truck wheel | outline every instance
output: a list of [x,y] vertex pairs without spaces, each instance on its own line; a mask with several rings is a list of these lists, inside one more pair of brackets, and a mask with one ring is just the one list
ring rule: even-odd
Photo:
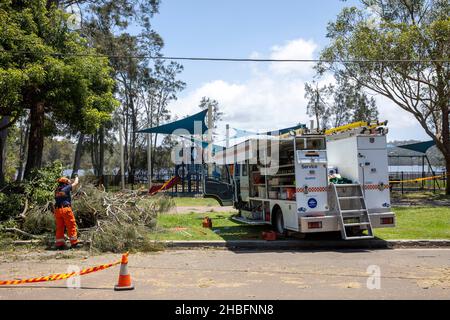
[[284,227],[284,221],[282,211],[279,209],[278,209],[275,214],[274,219],[273,226],[276,232],[283,235],[287,232],[286,231]]

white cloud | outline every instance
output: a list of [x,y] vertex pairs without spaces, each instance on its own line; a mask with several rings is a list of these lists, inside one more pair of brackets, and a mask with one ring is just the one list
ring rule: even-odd
[[[318,45],[312,40],[297,39],[295,40],[289,41],[283,46],[276,45],[271,48],[271,53],[270,58],[280,60],[293,60],[297,59],[306,60],[310,60],[314,59],[314,55],[318,47]],[[309,62],[308,63],[298,62],[284,62],[280,63],[272,63],[269,68],[275,73],[281,75],[294,75],[297,77],[313,76],[314,73],[313,68],[314,64]]]
[[[218,100],[222,111],[224,112],[223,121],[219,126],[219,132],[223,134],[226,123],[232,127],[254,131],[262,131],[279,129],[295,125],[299,123],[309,123],[309,119],[306,113],[306,100],[304,96],[304,83],[312,81],[314,75],[313,64],[307,63],[272,63],[268,65],[260,64],[251,66],[248,79],[239,83],[227,82],[223,80],[215,80],[207,82],[191,91],[170,106],[172,113],[178,116],[185,116],[199,111],[198,105],[202,97],[206,96]],[[422,130],[413,117],[393,104],[389,99],[380,96],[376,96],[380,112],[380,120],[389,120],[391,129],[389,140],[412,138],[426,139]],[[317,53],[318,46],[313,40],[296,39],[271,48],[268,56],[273,59],[313,59]],[[331,74],[320,80],[321,85],[335,82]],[[251,58],[259,58],[267,55],[257,52],[252,52]]]

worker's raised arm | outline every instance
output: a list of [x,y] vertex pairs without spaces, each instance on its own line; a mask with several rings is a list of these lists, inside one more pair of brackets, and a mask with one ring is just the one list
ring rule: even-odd
[[75,175],[75,179],[73,183],[72,184],[72,188],[74,188],[78,185],[79,181],[78,175]]

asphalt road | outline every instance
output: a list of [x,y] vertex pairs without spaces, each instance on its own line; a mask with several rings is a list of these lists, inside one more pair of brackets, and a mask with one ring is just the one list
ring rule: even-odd
[[[10,287],[0,286],[0,300],[5,299],[450,299],[450,249],[397,249],[391,250],[301,251],[260,252],[217,250],[186,250],[130,255],[129,270],[136,288],[134,291],[114,292],[113,287],[117,281],[119,271],[117,267],[80,277],[81,289],[68,289],[66,280]],[[63,272],[71,265],[83,268],[111,262],[118,259],[120,255],[87,256],[85,252],[17,252],[0,254],[0,280],[34,277]]]

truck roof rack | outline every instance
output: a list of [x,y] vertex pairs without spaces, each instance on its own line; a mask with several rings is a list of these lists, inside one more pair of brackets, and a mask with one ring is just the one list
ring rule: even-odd
[[352,131],[360,129],[362,133],[368,130],[371,130],[386,126],[388,122],[388,121],[381,122],[375,121],[377,122],[373,122],[359,121],[360,122],[356,122],[338,127],[326,130],[324,135],[333,135],[350,131]]

